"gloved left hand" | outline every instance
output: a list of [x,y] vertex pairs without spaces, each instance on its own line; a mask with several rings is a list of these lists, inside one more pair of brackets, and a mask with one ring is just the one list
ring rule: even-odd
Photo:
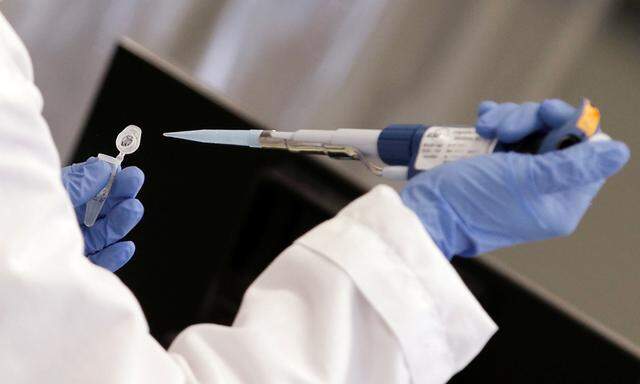
[[89,228],[83,225],[86,203],[91,199],[106,185],[111,173],[110,165],[95,158],[91,158],[86,162],[64,167],[62,171],[62,180],[65,188],[75,209],[78,221],[84,237],[85,247],[85,254],[93,263],[101,266],[111,271],[115,271],[128,262],[135,252],[135,244],[130,241],[120,241],[142,218],[144,209],[140,201],[135,198],[144,183],[144,174],[138,167],[127,167],[118,172],[116,176],[108,198],[105,202],[100,215],[94,226]]
[[[573,232],[606,179],[622,168],[629,158],[629,150],[623,143],[614,141],[585,142],[566,149],[538,155],[514,153],[497,153],[451,162],[421,173],[412,178],[401,193],[402,201],[417,214],[429,234],[448,259],[455,255],[472,256],[512,245],[567,235]],[[542,103],[527,103],[523,104],[484,102],[479,107],[478,133],[485,137],[495,137],[504,142],[514,142],[537,130],[550,130],[559,128],[574,116],[575,108],[559,100],[549,100]]]

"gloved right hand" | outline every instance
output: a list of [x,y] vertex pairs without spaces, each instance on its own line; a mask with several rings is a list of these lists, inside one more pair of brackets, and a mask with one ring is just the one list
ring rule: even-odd
[[[512,153],[496,153],[448,163],[417,175],[409,181],[401,194],[403,202],[415,212],[428,232],[448,259],[456,255],[472,256],[512,245],[568,235],[574,231],[595,196],[608,177],[616,173],[628,161],[629,151],[624,143],[613,141],[582,143],[566,149],[539,155]],[[517,141],[535,130],[559,128],[573,116],[574,108],[557,99],[542,104],[528,103],[519,106],[511,103],[501,105],[491,102],[481,103],[479,110],[478,132],[486,137],[496,137],[505,142]]]

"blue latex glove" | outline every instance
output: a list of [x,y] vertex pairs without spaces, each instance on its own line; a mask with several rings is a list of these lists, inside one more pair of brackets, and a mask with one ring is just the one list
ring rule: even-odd
[[[415,212],[428,232],[448,259],[456,255],[471,256],[522,243],[569,235],[574,231],[606,178],[617,172],[628,161],[629,151],[624,143],[613,141],[582,143],[561,151],[555,151],[540,155],[509,153],[497,153],[449,163],[417,175],[409,181],[401,194],[404,203]],[[559,100],[548,100],[541,104],[533,103],[522,104],[485,102],[479,104],[477,130],[483,137],[496,137],[505,142],[517,141],[533,131],[559,128],[574,115],[576,109]]]
[[130,241],[120,241],[142,218],[144,209],[140,201],[135,198],[141,188],[144,181],[144,174],[138,167],[128,167],[119,171],[114,181],[109,197],[105,202],[100,215],[94,226],[88,228],[83,223],[86,203],[98,193],[107,183],[111,172],[110,164],[91,157],[87,162],[71,165],[62,169],[62,180],[65,188],[75,209],[78,221],[84,237],[85,247],[85,254],[93,263],[101,266],[111,271],[115,271],[128,262],[135,252],[135,244]]

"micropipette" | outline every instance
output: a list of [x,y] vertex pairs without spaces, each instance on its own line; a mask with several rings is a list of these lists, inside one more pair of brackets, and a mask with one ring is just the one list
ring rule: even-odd
[[[568,147],[593,137],[599,130],[600,112],[585,98],[573,118],[560,128],[549,132],[536,132],[513,144],[498,143],[496,139],[491,140],[480,137],[474,127],[429,126],[419,124],[401,124],[391,125],[381,130],[369,129],[303,130],[284,132],[269,130],[201,130],[164,133],[164,136],[199,142],[260,148],[278,149],[296,153],[317,154],[340,159],[360,160],[375,175],[393,179],[407,179],[420,172],[451,161],[498,151],[515,151],[525,153],[543,153]],[[385,165],[381,165],[373,159],[379,159]]]
[[135,152],[140,146],[142,132],[140,128],[133,125],[129,125],[122,131],[118,135],[116,139],[116,146],[120,153],[115,157],[110,156],[100,153],[98,159],[109,163],[111,167],[111,172],[110,177],[105,187],[94,197],[87,203],[84,220],[84,223],[88,228],[94,225],[110,192],[119,167],[123,160],[125,155]]

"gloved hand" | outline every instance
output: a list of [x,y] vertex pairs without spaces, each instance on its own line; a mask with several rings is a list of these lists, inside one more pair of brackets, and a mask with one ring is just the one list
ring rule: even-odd
[[[415,212],[428,232],[448,259],[456,255],[472,256],[516,244],[569,235],[574,231],[595,196],[607,178],[617,172],[628,161],[629,151],[625,144],[615,141],[584,142],[566,149],[539,155],[512,153],[496,153],[448,163],[417,175],[409,181],[401,194],[403,202]],[[559,100],[547,100],[541,104],[527,103],[523,104],[484,102],[479,105],[477,128],[478,133],[487,138],[495,137],[504,142],[514,142],[537,130],[549,130],[559,128],[574,115],[576,109]]]
[[127,167],[118,172],[115,179],[109,196],[105,202],[100,215],[94,226],[89,228],[83,225],[86,203],[92,198],[107,184],[111,171],[110,165],[95,158],[90,158],[87,162],[71,165],[62,169],[62,181],[73,205],[84,237],[85,247],[85,254],[93,263],[101,266],[111,271],[115,271],[128,262],[135,252],[134,242],[128,241],[119,241],[141,220],[144,209],[140,201],[135,198],[141,188],[144,181],[144,174],[138,167]]

